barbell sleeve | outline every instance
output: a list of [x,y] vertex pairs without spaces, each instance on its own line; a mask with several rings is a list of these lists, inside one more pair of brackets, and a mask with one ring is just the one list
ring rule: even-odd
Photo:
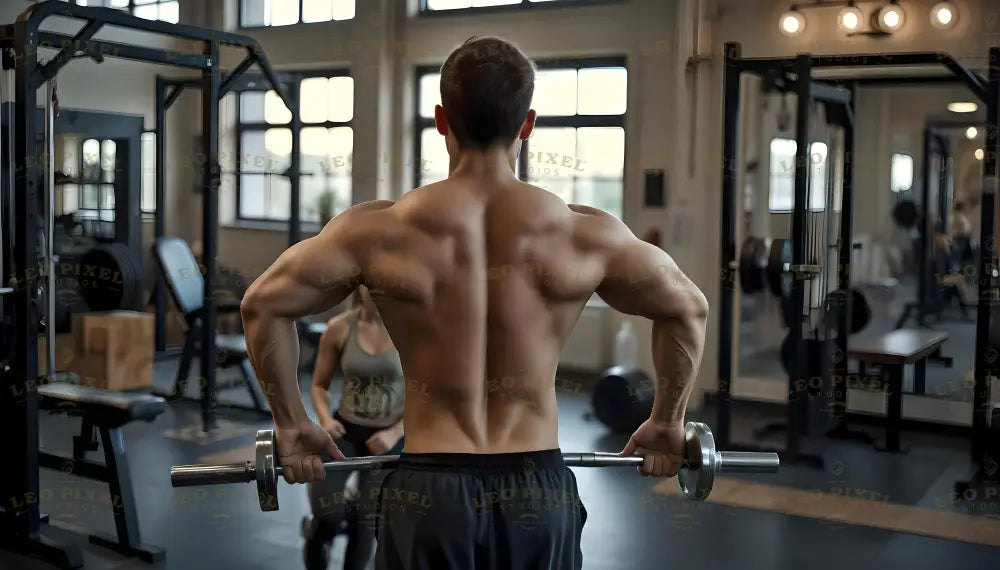
[[718,455],[718,471],[732,473],[776,473],[779,469],[780,461],[777,453],[750,452],[720,451]]
[[252,461],[236,464],[204,465],[188,465],[172,467],[170,475],[172,487],[180,487],[238,483],[247,483],[255,480],[255,470]]

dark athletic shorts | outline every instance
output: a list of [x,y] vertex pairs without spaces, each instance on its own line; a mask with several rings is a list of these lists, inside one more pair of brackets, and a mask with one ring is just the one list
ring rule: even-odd
[[403,454],[396,468],[389,471],[383,482],[380,496],[376,564],[377,570],[510,570],[531,569],[574,570],[582,567],[581,535],[587,514],[580,500],[575,476],[564,463],[559,449],[531,452],[488,455],[440,453],[422,454]]

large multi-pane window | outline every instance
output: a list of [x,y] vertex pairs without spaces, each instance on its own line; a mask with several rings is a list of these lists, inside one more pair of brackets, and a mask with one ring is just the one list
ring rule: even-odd
[[[299,74],[298,85],[301,127],[300,136],[300,220],[318,222],[325,215],[334,215],[350,207],[352,187],[351,180],[353,142],[354,82],[345,72]],[[264,220],[287,221],[290,216],[290,182],[286,173],[291,164],[292,143],[291,114],[274,90],[263,92],[242,92],[238,97],[236,217],[243,220]]]
[[[627,72],[623,57],[539,62],[532,107],[538,114],[535,130],[522,147],[517,172],[519,178],[549,190],[567,202],[593,206],[612,213],[620,218],[622,214],[625,143],[625,120],[627,96]],[[448,157],[443,139],[435,128],[433,118],[435,104],[440,104],[440,74],[437,68],[418,69],[417,109],[414,172],[417,185],[424,185],[446,178],[448,174]]]
[[[795,140],[776,137],[770,143],[769,178],[769,211],[773,213],[786,213],[793,211],[794,201],[796,154],[797,144]],[[809,208],[816,211],[825,209],[828,185],[828,146],[821,142],[812,142],[810,146],[809,163]],[[839,188],[835,197],[835,209],[839,207]]]
[[117,142],[110,139],[87,138],[82,140],[73,136],[62,136],[64,146],[56,178],[57,208],[58,214],[72,214],[75,222],[81,225],[87,235],[110,238],[114,236],[115,206],[115,192],[121,170],[118,163]]
[[75,0],[76,5],[114,8],[127,10],[137,17],[152,20],[160,20],[172,23],[179,23],[179,0]]
[[312,23],[351,19],[355,17],[356,0],[240,0],[240,27],[254,27],[283,26],[304,23]]
[[452,10],[460,10],[474,8],[483,8],[503,6],[520,6],[524,7],[542,5],[563,4],[578,3],[576,4],[595,3],[595,0],[421,0],[421,10],[424,12],[432,12]]

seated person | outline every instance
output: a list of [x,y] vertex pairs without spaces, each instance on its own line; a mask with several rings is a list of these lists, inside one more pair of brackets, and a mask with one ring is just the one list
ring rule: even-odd
[[[346,457],[398,453],[402,450],[404,389],[405,385],[399,356],[366,287],[362,286],[353,296],[351,309],[329,320],[327,329],[320,340],[311,390],[312,402],[320,424],[335,440]],[[381,477],[371,470],[358,471],[360,496],[356,501],[344,501],[344,488],[350,472],[329,473],[324,481],[309,484],[309,493],[313,516],[307,536],[305,555],[308,569],[326,567],[328,549],[337,528],[346,519],[348,523],[348,544],[344,561],[344,570],[365,569],[374,551],[376,502],[369,490],[381,486]],[[338,362],[345,380],[338,409],[331,414],[330,386]]]
[[970,297],[968,285],[963,276],[963,267],[955,263],[953,256],[953,245],[950,237],[943,230],[939,224],[932,234],[928,274],[931,279],[931,290],[930,295],[935,296],[940,302],[945,289],[953,287],[962,305],[974,304],[974,295]]

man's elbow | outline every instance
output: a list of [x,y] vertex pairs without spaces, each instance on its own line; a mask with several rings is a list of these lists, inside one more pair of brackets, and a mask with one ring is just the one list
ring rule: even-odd
[[707,298],[701,290],[696,286],[692,286],[690,309],[690,317],[701,322],[707,322],[710,311],[710,307]]
[[266,296],[261,292],[261,288],[258,281],[253,283],[247,290],[241,301],[240,308],[241,316],[245,324],[248,321],[257,319],[266,312]]

